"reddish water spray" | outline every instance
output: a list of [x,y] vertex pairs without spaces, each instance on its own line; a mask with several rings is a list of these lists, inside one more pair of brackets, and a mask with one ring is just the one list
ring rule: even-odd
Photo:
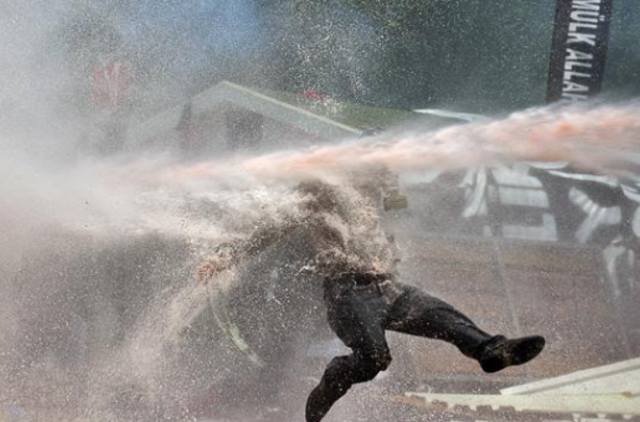
[[388,135],[334,144],[312,147],[307,149],[274,153],[229,162],[211,161],[189,166],[174,166],[161,175],[162,182],[175,182],[193,179],[218,177],[231,173],[255,176],[263,180],[308,177],[319,173],[348,171],[363,165],[384,165],[395,171],[435,168],[442,169],[458,169],[504,162],[523,161],[568,162],[583,169],[613,173],[619,172],[621,168],[633,162],[634,155],[640,151],[640,106],[636,104],[540,108],[514,114],[502,120],[455,126],[436,131],[414,131],[392,136]]

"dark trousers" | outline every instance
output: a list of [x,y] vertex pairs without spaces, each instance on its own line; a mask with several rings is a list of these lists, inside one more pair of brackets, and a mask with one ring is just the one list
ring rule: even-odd
[[476,359],[486,343],[493,337],[477,327],[470,319],[450,305],[414,287],[391,281],[382,283],[374,282],[362,285],[354,283],[325,283],[325,301],[327,305],[329,324],[341,340],[353,351],[350,355],[336,357],[328,365],[320,383],[312,392],[307,402],[306,413],[307,422],[317,422],[321,420],[333,404],[343,396],[353,384],[373,380],[379,372],[386,370],[392,359],[385,335],[388,330],[445,341],[454,345],[466,356]]

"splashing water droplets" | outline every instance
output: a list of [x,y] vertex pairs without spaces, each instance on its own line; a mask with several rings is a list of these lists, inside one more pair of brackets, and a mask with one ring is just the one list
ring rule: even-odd
[[[72,347],[92,349],[96,359],[84,351],[88,387],[79,381],[70,396],[82,401],[85,387],[91,390],[85,406],[74,410],[79,414],[127,420],[127,413],[144,401],[150,409],[138,411],[141,419],[153,417],[155,407],[189,409],[215,379],[237,376],[249,370],[246,355],[241,356],[204,342],[208,329],[226,324],[225,330],[236,344],[244,344],[245,338],[220,315],[207,317],[204,324],[198,320],[214,306],[204,288],[195,284],[195,270],[217,244],[252,232],[258,222],[279,222],[284,212],[294,212],[302,197],[291,192],[291,186],[304,179],[322,177],[336,183],[357,168],[382,165],[397,173],[436,169],[453,170],[518,161],[569,162],[584,169],[616,176],[638,164],[635,157],[640,147],[640,105],[633,103],[618,105],[550,107],[518,112],[504,119],[453,126],[435,131],[419,129],[260,155],[227,157],[187,163],[164,157],[79,163],[72,169],[49,172],[46,178],[20,161],[1,157],[14,185],[0,185],[7,206],[0,211],[15,228],[7,224],[2,249],[8,251],[4,271],[20,280],[20,287],[12,287],[3,298],[5,321],[17,320],[18,324],[0,325],[0,337],[10,340],[0,347],[0,354],[16,364],[0,366],[0,375],[13,374],[47,384],[37,369],[49,358],[38,354],[57,338],[45,338],[40,344],[30,343],[29,326],[47,333],[49,321],[71,321],[85,337]],[[37,389],[24,383],[10,386],[9,397],[27,397]],[[77,374],[62,362],[48,369],[54,386],[63,373]],[[130,302],[126,305],[105,300],[118,290]],[[83,321],[99,321],[100,332],[90,332]],[[69,320],[59,309],[80,315]],[[137,405],[129,389],[142,397]],[[193,349],[182,347],[191,338]],[[100,335],[109,340],[104,344],[97,340]],[[288,319],[277,323],[287,327]],[[25,255],[21,262],[14,256]]]

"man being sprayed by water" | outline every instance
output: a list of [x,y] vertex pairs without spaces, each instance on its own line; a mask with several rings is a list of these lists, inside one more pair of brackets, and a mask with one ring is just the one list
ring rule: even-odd
[[[352,352],[348,355],[335,357],[328,365],[319,383],[310,394],[306,406],[306,422],[319,422],[337,401],[355,384],[373,380],[378,373],[387,369],[392,359],[385,335],[388,330],[445,341],[454,345],[467,357],[477,360],[484,372],[493,373],[513,365],[524,364],[537,356],[546,344],[543,337],[537,336],[509,339],[501,335],[490,335],[479,328],[473,321],[450,305],[412,286],[399,283],[395,269],[398,261],[395,244],[382,230],[379,217],[388,186],[385,182],[384,170],[351,175],[348,181],[334,184],[316,180],[303,181],[296,188],[299,198],[295,212],[288,211],[279,224],[265,226],[245,240],[223,245],[198,271],[199,282],[206,283],[217,274],[240,264],[244,257],[255,255],[293,235],[299,239],[298,244],[307,249],[305,255],[312,257],[310,262],[301,265],[300,274],[313,274],[321,281],[329,326]],[[283,265],[273,261],[274,266]]]

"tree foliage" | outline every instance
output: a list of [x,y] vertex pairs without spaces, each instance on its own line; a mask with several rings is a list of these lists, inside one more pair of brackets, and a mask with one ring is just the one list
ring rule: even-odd
[[553,20],[555,0],[532,2],[527,0],[299,0],[256,0],[269,33],[276,33],[274,63],[279,70],[274,75],[283,75],[282,85],[298,89],[302,86],[314,86],[334,95],[340,95],[379,105],[402,107],[419,107],[438,105],[476,111],[490,107],[496,109],[511,109],[542,103]]

